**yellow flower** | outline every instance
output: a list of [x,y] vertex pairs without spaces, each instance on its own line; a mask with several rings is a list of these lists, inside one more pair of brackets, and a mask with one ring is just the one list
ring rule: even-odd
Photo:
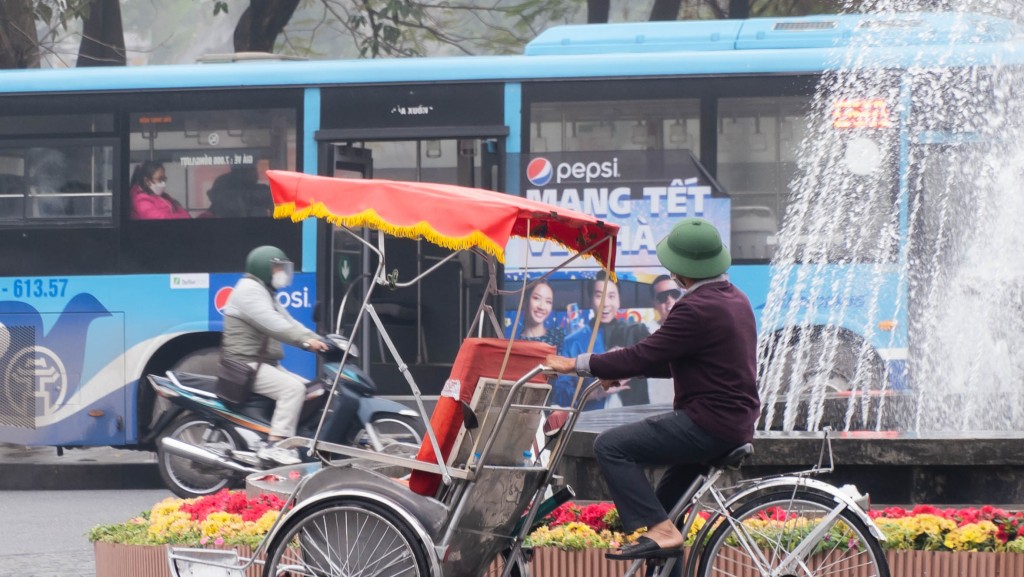
[[999,529],[990,521],[981,521],[954,529],[948,533],[944,541],[946,547],[955,551],[992,551],[995,546],[995,535]]
[[243,527],[240,533],[245,535],[258,536],[268,533],[270,529],[273,525],[277,518],[279,513],[278,511],[268,511],[255,522],[245,522]]
[[244,523],[240,515],[220,511],[210,513],[199,525],[200,532],[203,536],[218,537],[229,537],[241,534]]
[[702,529],[706,522],[706,520],[700,516],[696,516],[686,538],[686,542],[691,542],[696,536],[698,532]]

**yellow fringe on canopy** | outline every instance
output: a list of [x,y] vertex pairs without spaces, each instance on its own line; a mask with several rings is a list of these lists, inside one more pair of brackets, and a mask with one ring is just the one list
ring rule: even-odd
[[319,218],[340,226],[353,227],[364,227],[374,229],[395,237],[414,239],[423,238],[434,244],[453,251],[458,251],[477,246],[503,264],[505,258],[504,249],[482,232],[476,231],[464,237],[453,237],[442,234],[425,221],[409,226],[394,225],[383,218],[373,209],[367,209],[360,213],[348,216],[339,216],[333,213],[322,203],[317,202],[307,208],[297,211],[294,203],[286,203],[275,206],[274,217],[280,219],[289,217],[296,223],[311,216]]
[[[368,227],[396,237],[415,239],[422,237],[435,244],[454,251],[462,250],[474,246],[479,247],[487,253],[493,255],[503,265],[505,261],[504,247],[500,246],[483,233],[476,231],[465,237],[448,237],[438,232],[426,222],[421,222],[411,226],[398,226],[385,221],[374,209],[368,209],[358,214],[345,217],[340,217],[332,213],[323,203],[317,202],[302,210],[297,210],[294,201],[275,205],[274,218],[280,219],[289,218],[295,222],[299,222],[311,216],[323,219],[333,224],[351,227]],[[578,250],[552,238],[545,239],[571,251]],[[592,252],[581,256],[600,261]],[[613,282],[617,280],[614,272],[609,271]],[[603,263],[602,268],[608,269]]]

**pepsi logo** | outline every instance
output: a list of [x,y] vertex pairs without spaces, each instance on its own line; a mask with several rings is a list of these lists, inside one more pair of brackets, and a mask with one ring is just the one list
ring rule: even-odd
[[214,306],[218,313],[223,314],[227,303],[233,291],[233,287],[229,286],[221,287],[215,294],[214,299]]
[[545,158],[539,157],[530,161],[527,167],[527,178],[532,185],[537,186],[543,186],[548,184],[552,179],[554,172],[551,162]]

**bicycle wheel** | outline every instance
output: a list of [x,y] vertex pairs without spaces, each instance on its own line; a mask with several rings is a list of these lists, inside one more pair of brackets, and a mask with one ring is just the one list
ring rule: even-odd
[[760,577],[766,575],[817,577],[840,575],[847,577],[889,577],[889,568],[880,544],[862,520],[852,511],[845,509],[834,519],[828,529],[806,554],[798,559],[789,554],[822,523],[836,505],[835,499],[806,491],[786,491],[762,496],[738,508],[730,519],[724,519],[710,535],[702,552],[698,573],[702,577]]
[[338,577],[354,575],[369,577],[428,577],[429,570],[424,547],[407,524],[390,511],[375,504],[353,500],[337,500],[323,503],[289,521],[269,547],[263,577]]

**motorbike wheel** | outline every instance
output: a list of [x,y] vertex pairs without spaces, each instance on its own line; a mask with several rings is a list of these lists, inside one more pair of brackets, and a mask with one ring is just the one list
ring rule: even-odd
[[[375,415],[371,421],[373,428],[384,447],[397,444],[419,447],[425,435],[425,428],[420,418],[404,415],[386,413]],[[372,448],[368,434],[364,428],[356,437],[357,446]]]
[[[187,412],[174,420],[157,440],[159,473],[167,487],[177,496],[183,498],[192,498],[212,494],[226,487],[234,486],[239,480],[237,474],[225,469],[216,468],[198,463],[186,458],[178,456],[164,450],[160,441],[164,436],[219,453],[226,453],[230,450],[239,449],[246,446],[244,442],[234,431],[222,428],[203,418]],[[209,431],[208,439],[204,439]]]

